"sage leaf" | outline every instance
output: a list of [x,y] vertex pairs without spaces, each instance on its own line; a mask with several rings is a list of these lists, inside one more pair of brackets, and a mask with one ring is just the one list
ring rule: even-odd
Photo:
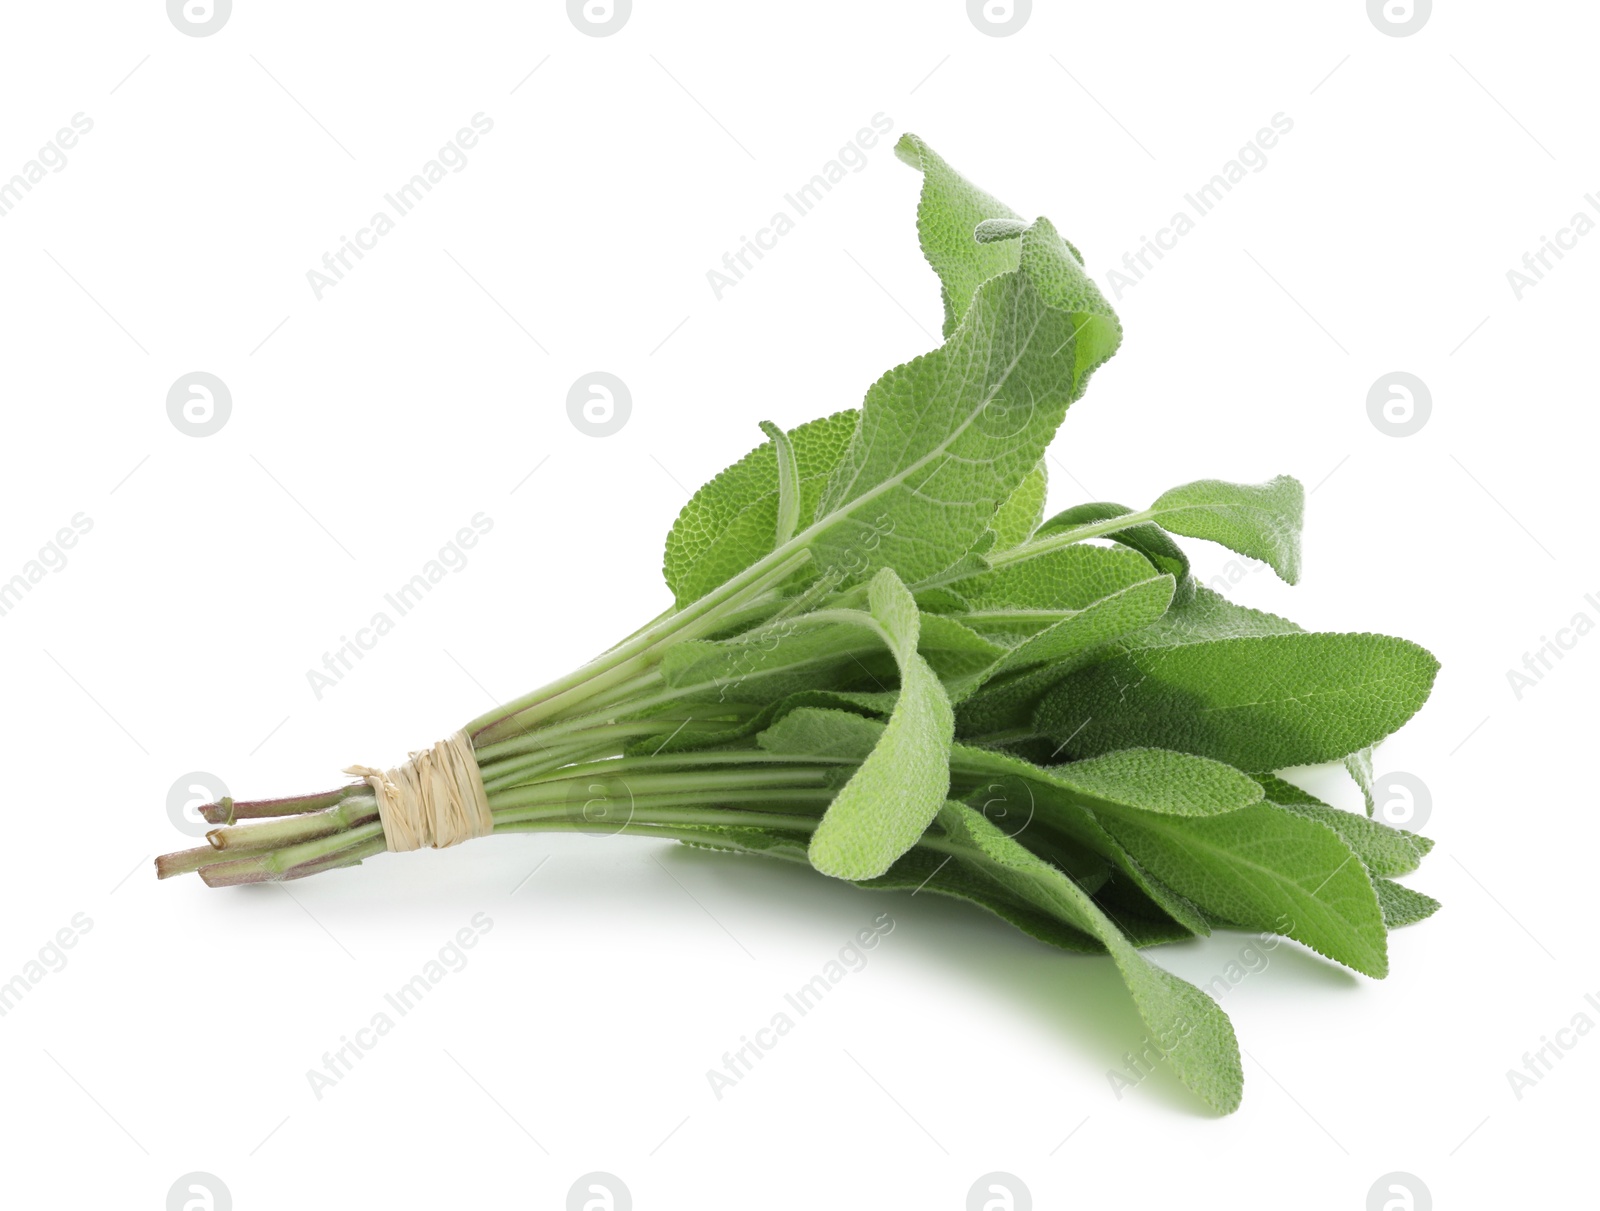
[[[1019,257],[1019,239],[1027,226],[1013,210],[963,178],[918,137],[908,133],[899,138],[894,150],[897,157],[924,175],[917,213],[917,230],[922,252],[939,277],[944,311],[943,335],[948,337],[956,330],[979,287],[990,278],[1016,268]],[[978,226],[993,218],[1011,221],[1004,229],[1010,238],[1002,241],[977,240]]]
[[1376,807],[1373,758],[1374,751],[1372,746],[1367,746],[1359,751],[1346,756],[1344,760],[1345,768],[1362,792],[1367,814],[1370,818],[1375,815]]
[[942,806],[949,786],[949,751],[953,736],[953,713],[941,683],[917,650],[920,616],[910,592],[892,570],[884,569],[873,578],[869,592],[870,610],[900,666],[901,683],[895,707],[875,746],[831,803],[810,842],[811,864],[823,873],[854,881],[882,875],[900,855],[913,846]]
[[998,628],[1008,614],[1020,611],[1075,611],[1123,588],[1152,579],[1149,561],[1130,549],[1076,545],[1063,548],[1040,557],[983,572],[955,582],[951,588],[972,604],[970,625]]
[[1016,489],[997,510],[991,522],[991,528],[996,536],[995,549],[1006,549],[1024,542],[1031,537],[1042,521],[1047,491],[1047,470],[1042,460],[1026,475]]
[[1305,633],[1302,627],[1284,617],[1236,604],[1209,587],[1197,585],[1188,601],[1178,602],[1163,616],[1141,631],[1126,636],[1118,645],[1126,650],[1170,647],[1213,640]]
[[1217,542],[1238,553],[1267,563],[1287,584],[1297,583],[1300,571],[1304,491],[1298,480],[1284,475],[1262,484],[1244,485],[1203,479],[1165,492],[1148,510],[1154,520],[1171,533]]
[[1433,898],[1389,879],[1374,877],[1373,884],[1382,910],[1385,926],[1391,930],[1415,923],[1430,916],[1441,907],[1440,902]]
[[1018,268],[985,281],[945,345],[888,372],[868,389],[858,429],[817,505],[817,519],[793,541],[808,545],[820,574],[863,577],[877,567],[893,566],[905,582],[917,584],[949,567],[986,532],[995,513],[1038,462],[1070,404],[1080,396],[1092,371],[1115,351],[1121,332],[1097,288],[1067,251],[1048,220],[1040,219],[1022,236]]
[[[157,859],[160,878],[195,872],[213,888],[344,871],[389,851],[385,828],[434,815],[411,792],[447,776],[476,824],[438,821],[418,829],[440,846],[486,830],[498,835],[603,831],[797,863],[857,888],[958,897],[1063,950],[1108,954],[1121,970],[1160,1055],[1215,1108],[1234,1109],[1243,1085],[1232,1027],[1212,1000],[1143,959],[1136,949],[1236,926],[1279,931],[1372,976],[1387,970],[1387,930],[1428,916],[1438,903],[1391,880],[1416,868],[1432,842],[1373,820],[1372,747],[1405,722],[1429,693],[1438,665],[1419,646],[1377,635],[1308,634],[1288,619],[1234,604],[1196,581],[1178,536],[1216,541],[1297,580],[1304,495],[1297,481],[1186,483],[1137,513],[1107,501],[1077,505],[1045,521],[1047,447],[1094,372],[1119,349],[1122,329],[1076,249],[1043,217],[1030,222],[966,180],[914,134],[895,151],[922,174],[916,232],[939,282],[945,321],[939,346],[885,372],[858,394],[861,406],[790,428],[762,420],[765,441],[693,493],[666,538],[662,567],[674,604],[581,666],[481,715],[389,776],[356,765],[361,781],[310,795],[206,804],[207,844]],[[1338,811],[1273,773],[1301,763],[1342,760],[1367,800],[1367,815]],[[1151,435],[1130,434],[1123,450],[1075,445],[1072,457],[1105,472]],[[794,334],[803,357],[826,358],[805,333]]]
[[957,857],[1004,889],[1100,940],[1116,963],[1151,1034],[1155,1048],[1164,1054],[1181,1080],[1214,1108],[1226,1114],[1236,1108],[1242,1095],[1242,1067],[1232,1026],[1221,1009],[1205,993],[1147,961],[1088,895],[1061,872],[1038,857],[971,808],[951,802],[939,814],[939,823],[955,846]]
[[1282,933],[1355,970],[1379,979],[1387,973],[1386,933],[1377,895],[1361,860],[1333,828],[1265,801],[1233,812],[1195,818],[1123,812],[1101,814],[1105,828],[1160,880],[1216,917],[1248,928]]
[[[1143,522],[1104,535],[1107,539],[1137,551],[1146,557],[1157,571],[1172,575],[1176,582],[1175,602],[1181,604],[1193,595],[1194,585],[1187,556],[1167,532],[1153,522]],[[1133,512],[1129,507],[1109,502],[1090,502],[1071,507],[1053,516],[1035,529],[1033,536],[1042,538],[1095,522],[1110,520]]]
[[793,536],[798,525],[802,506],[798,462],[791,442],[783,430],[770,421],[762,421],[760,427],[773,442],[778,476],[778,504],[774,546],[781,546]]
[[[957,703],[957,728],[962,736],[977,736],[1010,731],[1032,734],[1035,709],[1045,694],[1078,668],[1104,656],[1114,641],[1141,630],[1160,618],[1174,594],[1171,577],[1161,576],[1129,585],[1060,618],[1008,653],[979,689]],[[1019,672],[1035,657],[1046,662],[1038,668]]]
[[1332,807],[1299,788],[1271,775],[1256,775],[1268,798],[1280,807],[1333,828],[1374,876],[1389,877],[1413,872],[1434,845],[1430,838],[1390,826],[1376,820]]
[[[768,440],[699,489],[680,512],[666,541],[664,574],[679,607],[689,605],[777,548],[780,492],[779,467],[775,443]],[[860,412],[847,410],[803,424],[788,433],[798,479],[797,527],[809,524],[824,485],[855,434]]]
[[1034,720],[1038,731],[1063,743],[1067,756],[1089,756],[1123,747],[1163,747],[1209,756],[1246,770],[1264,771],[1339,759],[1394,732],[1414,714],[1430,692],[1439,664],[1427,651],[1409,641],[1371,634],[1302,633],[1216,640],[1166,647],[1138,649],[1074,673],[1042,700]]
[[1172,601],[1175,589],[1173,577],[1162,575],[1134,583],[1107,595],[1080,610],[1069,612],[1007,651],[987,673],[985,679],[1041,663],[1047,663],[1065,675],[1074,668],[1078,658],[1097,651],[1144,620],[1158,618]]

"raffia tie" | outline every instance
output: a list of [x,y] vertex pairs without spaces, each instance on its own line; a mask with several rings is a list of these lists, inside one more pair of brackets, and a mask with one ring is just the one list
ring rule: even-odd
[[425,751],[411,753],[407,763],[388,771],[360,765],[349,766],[343,772],[363,778],[374,792],[388,850],[407,851],[424,847],[445,848],[492,832],[493,820],[479,769],[468,734],[462,730]]

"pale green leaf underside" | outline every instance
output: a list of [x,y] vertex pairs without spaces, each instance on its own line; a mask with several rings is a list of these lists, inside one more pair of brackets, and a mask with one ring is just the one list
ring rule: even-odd
[[762,421],[760,427],[773,442],[778,481],[778,500],[775,545],[783,545],[794,535],[799,523],[802,506],[798,462],[792,442],[780,427],[769,421]]
[[1217,542],[1245,556],[1265,562],[1287,583],[1296,584],[1300,570],[1304,491],[1298,480],[1285,475],[1263,484],[1244,485],[1215,480],[1200,480],[1165,492],[1152,506],[1153,520],[1172,533]]
[[873,578],[869,592],[870,612],[883,631],[899,665],[901,683],[895,707],[876,745],[830,804],[808,847],[812,865],[823,873],[854,881],[880,876],[919,839],[943,803],[949,784],[949,750],[953,735],[953,713],[940,681],[917,650],[920,617],[909,591],[894,573],[886,569]]
[[1376,812],[1374,758],[1374,751],[1371,745],[1359,751],[1348,755],[1344,760],[1345,768],[1362,793],[1367,814],[1370,818]]
[[896,156],[924,174],[917,216],[917,230],[923,253],[940,279],[944,318],[943,334],[948,337],[956,328],[980,285],[995,275],[1017,267],[1020,243],[1014,238],[1001,242],[978,243],[974,235],[979,224],[992,219],[1009,219],[1020,223],[1021,217],[1000,201],[968,182],[918,137],[909,133],[902,136],[895,148]]

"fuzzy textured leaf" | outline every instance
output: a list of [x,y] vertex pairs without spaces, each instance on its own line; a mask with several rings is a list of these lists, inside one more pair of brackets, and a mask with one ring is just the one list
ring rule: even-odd
[[1265,802],[1233,812],[1201,818],[1116,813],[1103,816],[1105,826],[1155,876],[1214,916],[1245,927],[1282,933],[1355,970],[1380,979],[1388,972],[1384,921],[1374,888],[1359,858],[1332,828]]
[[1042,460],[1024,478],[1017,488],[996,512],[991,524],[996,536],[995,549],[1000,550],[1015,546],[1027,540],[1042,522],[1048,484],[1045,464]]
[[1267,563],[1287,584],[1298,582],[1301,556],[1300,538],[1303,521],[1304,489],[1294,477],[1281,476],[1262,484],[1244,485],[1215,480],[1197,481],[1165,492],[1150,508],[1156,522],[1172,533],[1217,542],[1238,553]]
[[796,539],[811,549],[818,574],[850,580],[891,565],[907,583],[917,584],[951,566],[989,530],[992,517],[1038,463],[1070,404],[1080,396],[1092,371],[1114,352],[1121,332],[1097,288],[1069,253],[1047,220],[1039,219],[1021,240],[1018,268],[985,281],[945,345],[888,372],[868,389],[858,430],[817,505],[815,522]]
[[[663,572],[680,608],[696,600],[775,549],[779,514],[779,464],[774,443],[768,440],[699,489],[681,511],[666,541]],[[819,496],[855,433],[860,413],[852,409],[803,424],[788,433],[796,464],[799,496],[795,523],[802,528],[811,522]]]
[[953,736],[953,714],[941,683],[917,650],[920,616],[909,591],[892,571],[885,569],[872,579],[869,595],[870,609],[900,664],[901,686],[894,710],[875,747],[829,806],[809,845],[811,863],[822,873],[857,881],[881,875],[918,840],[945,800],[949,782],[949,751]]
[[[1194,584],[1187,556],[1166,531],[1152,522],[1143,522],[1106,534],[1105,538],[1142,553],[1158,571],[1172,575],[1177,583],[1176,601],[1181,604],[1192,595]],[[1133,512],[1129,507],[1111,502],[1088,502],[1064,510],[1038,525],[1034,536],[1041,538],[1089,524],[1113,519]]]
[[1036,856],[973,809],[952,802],[941,811],[939,821],[947,836],[961,847],[959,858],[1006,890],[1100,940],[1117,965],[1151,1034],[1155,1048],[1164,1054],[1181,1080],[1214,1108],[1227,1114],[1237,1107],[1242,1094],[1242,1069],[1236,1037],[1226,1015],[1205,993],[1147,961],[1087,894],[1056,868]]
[[[918,137],[907,132],[896,142],[896,156],[924,175],[917,214],[917,232],[924,255],[939,277],[944,311],[943,335],[948,337],[959,324],[979,287],[993,276],[1016,268],[1020,251],[1016,237],[1027,225],[1007,206],[967,181]],[[974,237],[979,224],[994,218],[1014,221],[1008,229],[1011,238],[998,242],[980,242]]]
[[1216,758],[1245,770],[1262,771],[1339,759],[1392,733],[1407,721],[1428,697],[1439,663],[1422,648],[1402,639],[1368,634],[1304,633],[1211,641],[1134,651],[1074,673],[1041,702],[1035,721],[1039,731],[1062,742],[1069,756],[1087,756],[1131,746],[1171,748]]
[[1415,923],[1430,916],[1441,907],[1440,901],[1389,879],[1374,877],[1373,884],[1382,910],[1385,926],[1391,930]]
[[1433,847],[1432,839],[1393,827],[1376,820],[1332,807],[1299,788],[1271,775],[1256,775],[1268,798],[1280,807],[1332,827],[1357,855],[1372,875],[1387,877],[1409,873],[1418,867],[1422,859]]

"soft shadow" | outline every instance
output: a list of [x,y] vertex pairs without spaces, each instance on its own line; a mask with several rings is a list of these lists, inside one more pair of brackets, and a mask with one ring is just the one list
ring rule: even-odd
[[[915,955],[919,961],[960,973],[963,980],[993,990],[998,997],[1041,1022],[1097,1064],[1122,1073],[1126,1055],[1144,1049],[1149,1034],[1118,971],[1108,956],[1070,953],[1040,942],[977,906],[945,895],[904,891],[865,891],[824,877],[798,864],[757,857],[677,847],[675,852],[658,855],[666,867],[683,870],[695,886],[715,885],[732,897],[745,894],[777,901],[800,916],[840,919],[842,927],[857,924],[863,896],[882,903],[896,921],[896,950]],[[1147,1097],[1188,1117],[1220,1118],[1164,1064],[1123,1098]],[[1191,944],[1179,943],[1160,950],[1187,949]]]
[[[378,856],[357,868],[330,872],[286,885],[303,907],[335,928],[352,918],[427,919],[433,910],[453,906],[481,907],[488,892],[498,911],[526,913],[551,921],[553,898],[577,913],[590,896],[621,913],[640,910],[662,892],[654,882],[637,879],[641,856],[656,863],[700,896],[722,905],[748,904],[766,914],[849,936],[862,925],[862,908],[893,914],[897,949],[991,991],[998,999],[1048,1027],[1080,1054],[1108,1071],[1125,1072],[1127,1055],[1143,1051],[1149,1035],[1114,964],[1107,956],[1069,953],[1037,941],[974,905],[939,894],[902,891],[864,892],[792,862],[630,838],[506,837],[458,849]],[[1266,968],[1245,974],[1221,1001],[1225,1012],[1243,987],[1267,980],[1279,989],[1350,989],[1361,983],[1354,974],[1287,939],[1277,939]],[[1260,948],[1259,934],[1220,930],[1211,937],[1163,945],[1142,952],[1176,975],[1202,988],[1228,971],[1248,947]],[[1189,1118],[1219,1118],[1163,1064],[1122,1098],[1146,1098]],[[284,889],[263,885],[238,889],[241,907],[256,896],[279,897]],[[426,878],[418,877],[417,862],[430,862]]]

